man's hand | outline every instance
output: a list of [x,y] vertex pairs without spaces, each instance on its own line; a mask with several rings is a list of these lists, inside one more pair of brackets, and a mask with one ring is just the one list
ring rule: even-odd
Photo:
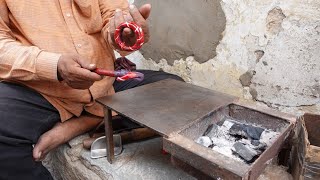
[[78,55],[70,54],[66,54],[61,56],[58,62],[58,67],[57,71],[58,75],[58,79],[61,80],[65,81],[69,86],[75,89],[87,89],[91,86],[92,86],[95,81],[99,81],[103,78],[99,75],[91,71],[97,68],[95,64],[89,64],[87,60],[83,58]]
[[[144,33],[145,39],[145,43],[149,41],[150,36],[148,24],[146,20],[149,17],[151,9],[151,5],[150,4],[146,4],[137,9],[134,5],[130,5],[130,6],[129,12],[131,13],[124,16],[121,10],[117,9],[113,18],[111,18],[109,25],[109,36],[111,39],[113,44],[117,49],[121,50],[115,42],[114,38],[114,34],[116,29],[121,23],[126,22],[131,22],[133,21],[141,27]],[[124,29],[121,35],[123,41],[126,45],[131,46],[135,44],[136,40],[135,33],[129,28],[124,28]]]

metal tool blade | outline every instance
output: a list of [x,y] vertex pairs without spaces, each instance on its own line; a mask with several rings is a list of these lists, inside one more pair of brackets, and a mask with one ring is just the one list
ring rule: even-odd
[[[106,147],[107,149],[106,141],[106,137],[104,136],[101,137],[95,140],[92,144],[91,149],[91,153],[90,157],[93,159],[95,159],[105,157],[107,156]],[[115,156],[120,155],[123,149],[122,146],[121,136],[119,134],[115,134],[113,135],[114,147],[114,152]]]

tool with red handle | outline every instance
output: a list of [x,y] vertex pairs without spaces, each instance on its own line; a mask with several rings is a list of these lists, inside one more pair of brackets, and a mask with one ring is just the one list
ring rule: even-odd
[[123,69],[115,71],[102,69],[101,68],[97,68],[93,71],[96,73],[100,75],[114,77],[116,77],[116,80],[119,81],[127,81],[125,80],[133,79],[138,81],[142,81],[144,78],[144,74],[143,74],[139,72],[132,71],[128,71]]

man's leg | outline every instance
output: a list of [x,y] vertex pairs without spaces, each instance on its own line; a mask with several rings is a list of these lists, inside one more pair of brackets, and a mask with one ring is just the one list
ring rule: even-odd
[[118,92],[136,87],[144,85],[155,82],[166,79],[173,79],[181,81],[183,81],[184,80],[180,77],[176,75],[171,74],[161,71],[143,70],[138,70],[136,71],[140,72],[144,74],[144,80],[140,82],[135,80],[130,80],[122,82],[115,81],[113,85],[116,92]]
[[43,134],[39,139],[33,150],[33,157],[34,157],[36,161],[40,161],[44,159],[47,154],[48,153],[52,150],[76,137],[89,131],[96,127],[101,123],[103,119],[102,117],[98,117],[85,112],[79,117],[74,117],[62,123],[58,123],[51,129]]
[[32,152],[33,148],[32,145],[37,143],[40,135],[52,128],[60,119],[58,111],[38,93],[25,87],[13,84],[0,82],[0,170],[0,179],[13,180],[18,180],[22,179],[27,180],[37,180],[52,179],[51,175],[41,162],[35,162],[33,159]]

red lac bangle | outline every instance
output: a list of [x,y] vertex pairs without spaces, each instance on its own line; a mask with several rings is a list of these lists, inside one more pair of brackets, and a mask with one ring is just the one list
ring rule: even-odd
[[[114,36],[115,41],[121,49],[121,50],[128,51],[132,51],[139,50],[142,46],[144,43],[144,34],[142,28],[134,22],[125,22],[121,24],[116,28]],[[125,42],[122,41],[121,35],[124,28],[129,28],[134,32],[136,37],[136,41],[134,45],[132,46],[126,46]]]

